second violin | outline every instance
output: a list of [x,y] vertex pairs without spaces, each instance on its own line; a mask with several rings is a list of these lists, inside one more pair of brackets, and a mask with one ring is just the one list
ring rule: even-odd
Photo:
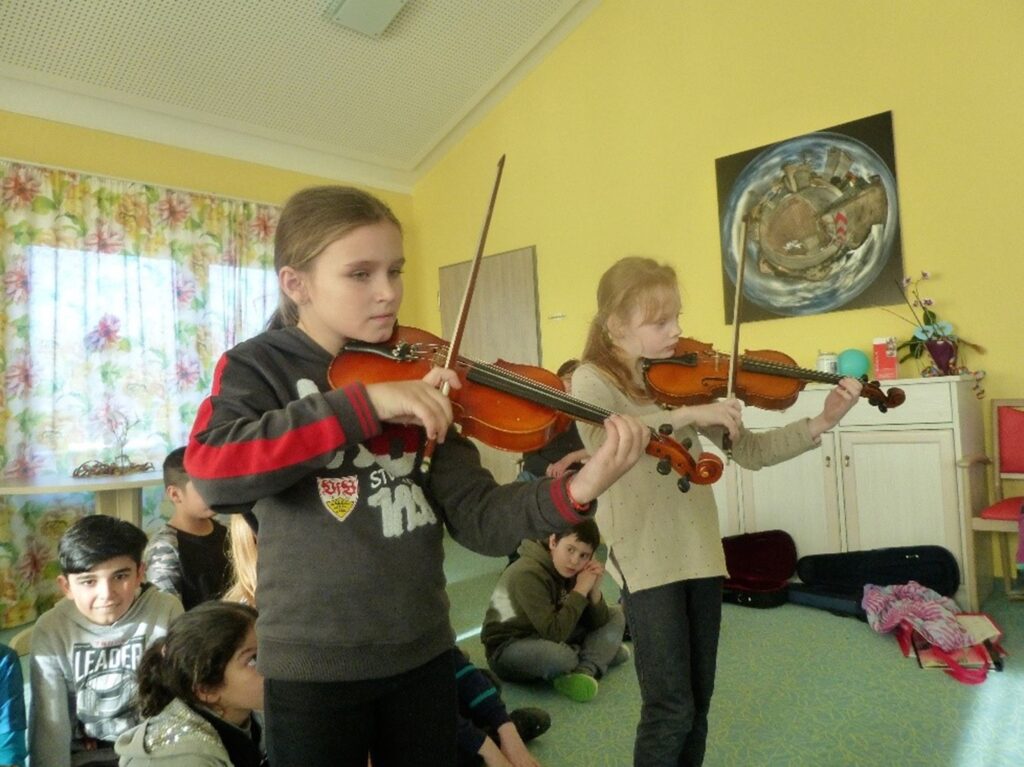
[[[541,368],[504,362],[484,363],[459,356],[454,367],[464,386],[450,393],[455,419],[464,434],[499,449],[522,452],[538,449],[567,427],[572,419],[600,425],[613,413],[567,394],[556,374]],[[335,359],[328,372],[328,381],[337,389],[352,381],[371,383],[421,378],[447,355],[448,346],[443,340],[417,328],[399,327],[391,339],[383,344],[349,343]],[[689,452],[690,445],[681,444],[653,429],[646,453],[658,459],[658,472],[665,475],[674,470],[679,475],[678,486],[684,493],[692,484],[711,484],[719,479],[723,471],[721,459],[707,452],[694,459]]]
[[[660,403],[672,406],[703,404],[726,395],[730,356],[715,351],[712,345],[689,338],[679,338],[672,357],[661,359],[643,359],[642,369],[649,392]],[[749,405],[769,410],[783,410],[793,405],[808,381],[837,384],[843,376],[799,367],[794,360],[781,352],[769,350],[747,351],[739,359],[735,382],[735,396]],[[905,402],[905,393],[895,386],[884,393],[877,382],[864,380],[861,395],[882,413]]]

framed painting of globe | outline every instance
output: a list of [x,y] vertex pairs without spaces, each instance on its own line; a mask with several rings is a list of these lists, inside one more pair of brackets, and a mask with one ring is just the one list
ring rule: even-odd
[[742,253],[742,299],[739,310],[741,322],[901,303],[903,299],[899,287],[903,271],[895,161],[891,111],[716,159],[725,321],[732,324],[737,281]]

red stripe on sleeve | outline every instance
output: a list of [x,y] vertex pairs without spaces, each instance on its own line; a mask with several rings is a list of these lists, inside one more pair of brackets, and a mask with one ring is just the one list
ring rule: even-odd
[[188,452],[189,461],[188,474],[203,479],[213,479],[235,477],[274,471],[311,459],[330,450],[326,445],[340,446],[345,440],[345,435],[337,418],[332,416],[291,430],[279,437],[218,445],[204,444],[191,437]]
[[585,518],[576,512],[572,505],[565,488],[566,483],[573,474],[564,474],[563,476],[550,483],[549,490],[550,488],[551,497],[556,509],[561,516],[573,525],[580,523]]
[[344,392],[352,405],[361,429],[364,434],[373,434],[377,429],[376,416],[366,394],[364,386],[360,384],[352,384],[344,387]]

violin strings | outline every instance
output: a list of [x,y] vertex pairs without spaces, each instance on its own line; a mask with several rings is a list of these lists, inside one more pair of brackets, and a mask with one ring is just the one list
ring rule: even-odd
[[[751,356],[743,355],[740,362],[751,372],[761,372],[769,374],[773,373],[785,377],[810,380],[828,383],[838,383],[841,377],[837,375],[791,365],[775,361],[767,360]],[[703,356],[713,358],[716,362],[725,356],[717,353],[712,354],[697,352]]]
[[[575,397],[568,393],[492,363],[485,363],[460,355],[457,361],[467,367],[467,377],[475,371],[489,380],[492,387],[509,394],[521,396],[526,399],[533,395],[533,402],[548,406],[584,421],[599,425],[614,413]],[[412,344],[414,355],[420,358],[431,355],[436,360],[438,355],[446,357],[447,353],[445,344]],[[650,431],[653,441],[666,442],[665,437],[651,427]],[[419,350],[427,345],[434,351],[425,353]],[[495,383],[504,384],[505,388],[495,385]]]
[[[600,423],[613,413],[571,396],[566,392],[499,366],[495,364],[485,363],[459,355],[458,361],[470,372],[476,371],[493,382],[505,383],[507,388],[492,387],[510,394],[524,396],[531,395],[540,400],[538,404],[546,405],[594,423]],[[416,343],[410,345],[413,355],[421,359],[432,359],[436,361],[438,357],[446,357],[448,346],[441,344],[430,344]]]

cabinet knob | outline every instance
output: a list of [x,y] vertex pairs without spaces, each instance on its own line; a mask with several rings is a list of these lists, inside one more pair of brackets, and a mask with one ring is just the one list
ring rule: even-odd
[[826,455],[825,457],[824,464],[825,468],[831,468],[831,456]]
[[851,464],[851,460],[849,455],[845,455],[843,461],[844,468],[845,467],[849,467]]

